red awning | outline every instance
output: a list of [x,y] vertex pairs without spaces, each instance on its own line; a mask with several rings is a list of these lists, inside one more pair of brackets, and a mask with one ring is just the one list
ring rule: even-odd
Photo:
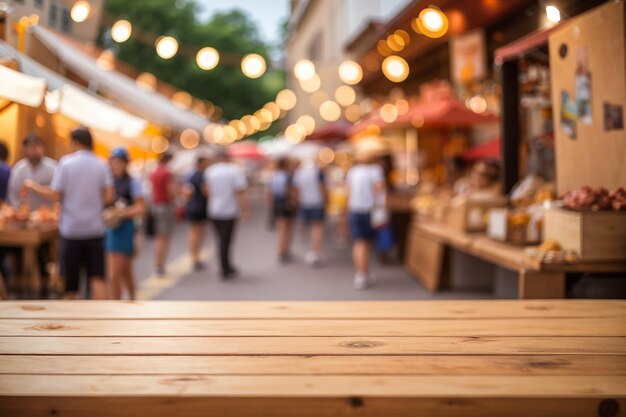
[[250,141],[235,143],[227,146],[227,151],[230,156],[234,158],[247,159],[255,160],[267,158],[265,154],[261,153],[256,142]]
[[469,161],[474,161],[484,159],[495,159],[500,158],[501,152],[501,142],[500,138],[496,138],[475,146],[469,149],[462,153],[462,158]]
[[409,110],[406,114],[400,116],[392,123],[387,123],[382,120],[378,111],[373,113],[365,119],[353,127],[348,133],[353,135],[365,130],[368,126],[375,125],[381,127],[404,127],[417,124],[427,127],[441,127],[468,126],[499,122],[499,117],[495,114],[488,111],[481,113],[477,113],[467,108],[464,104],[457,100],[452,98],[441,98],[443,99],[426,102],[418,102],[410,105]]
[[350,123],[344,120],[337,120],[337,121],[326,124],[317,129],[311,134],[306,139],[313,140],[321,140],[329,142],[345,140],[347,137],[348,130],[353,126]]

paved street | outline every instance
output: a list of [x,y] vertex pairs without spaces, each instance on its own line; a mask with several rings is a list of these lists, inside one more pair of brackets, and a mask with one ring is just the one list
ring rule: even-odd
[[[301,224],[295,231],[293,251],[296,259],[285,265],[278,263],[275,247],[275,234],[267,229],[267,214],[259,195],[252,199],[254,213],[248,223],[239,225],[236,240],[234,259],[241,273],[237,279],[226,282],[220,280],[213,252],[214,237],[211,229],[206,241],[207,270],[200,273],[192,273],[187,253],[185,224],[180,224],[174,236],[167,277],[159,278],[152,276],[152,242],[147,238],[135,266],[139,288],[138,299],[184,300],[396,300],[442,298],[485,298],[491,295],[482,293],[445,292],[432,296],[399,265],[374,267],[374,274],[378,279],[377,285],[365,291],[355,291],[352,286],[353,273],[349,248],[339,249],[333,242],[332,236],[328,236],[325,252],[328,258],[327,266],[316,270],[310,268],[303,260],[307,246],[305,231]],[[328,226],[328,235],[332,235],[332,226]]]

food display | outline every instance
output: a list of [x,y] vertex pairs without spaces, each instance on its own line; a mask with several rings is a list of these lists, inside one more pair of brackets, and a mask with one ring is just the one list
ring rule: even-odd
[[11,230],[30,228],[50,227],[56,225],[59,219],[60,211],[60,206],[56,205],[52,208],[45,205],[34,211],[30,212],[30,207],[26,204],[22,204],[19,208],[15,208],[9,205],[4,205],[0,210],[0,229]]
[[593,211],[626,211],[626,191],[622,186],[610,192],[605,188],[593,188],[589,186],[585,186],[578,189],[572,190],[563,195],[563,203],[565,207],[571,210],[580,211],[592,210]]

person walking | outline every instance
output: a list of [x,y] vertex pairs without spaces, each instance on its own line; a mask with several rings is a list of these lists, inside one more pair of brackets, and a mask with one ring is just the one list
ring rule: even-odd
[[216,158],[216,163],[210,166],[205,172],[206,193],[208,200],[208,214],[216,233],[219,243],[219,254],[222,279],[234,278],[238,272],[231,262],[231,247],[236,224],[239,216],[245,221],[249,216],[249,207],[245,192],[247,187],[247,181],[244,171],[231,162],[225,149],[219,149]]
[[296,171],[294,177],[294,186],[297,196],[300,209],[300,216],[306,225],[310,227],[310,249],[305,258],[310,265],[315,268],[322,266],[323,262],[323,258],[322,249],[324,240],[325,214],[326,191],[324,174],[314,160],[305,160]]
[[206,195],[206,191],[204,175],[206,170],[209,166],[210,161],[206,156],[201,155],[197,157],[195,169],[186,180],[184,191],[187,201],[185,209],[185,216],[189,223],[188,245],[194,271],[201,271],[205,268],[200,258],[205,232],[205,226],[207,219],[207,210],[208,200]]
[[61,213],[59,229],[60,235],[60,271],[65,280],[65,299],[76,299],[78,290],[81,269],[85,269],[89,281],[91,297],[95,299],[108,299],[108,293],[105,278],[103,209],[114,202],[115,194],[111,172],[107,165],[93,153],[93,140],[90,132],[87,128],[79,127],[70,132],[70,146],[72,153],[62,158],[54,174],[51,186],[47,187],[29,179],[24,182],[25,188],[54,202],[61,202]]
[[268,205],[273,211],[278,237],[278,258],[280,262],[288,262],[291,258],[290,248],[292,239],[294,218],[296,211],[295,203],[293,197],[293,177],[290,171],[289,160],[285,158],[282,158],[277,161],[276,168],[270,177],[266,193],[266,198]]
[[150,180],[152,187],[152,200],[151,211],[154,222],[155,242],[154,246],[155,254],[155,271],[157,276],[164,276],[166,273],[166,265],[170,241],[173,230],[175,218],[173,204],[176,197],[176,188],[173,175],[168,166],[173,157],[171,153],[165,153],[161,154],[157,168],[150,174]]
[[111,299],[122,299],[123,292],[126,291],[130,300],[135,300],[135,289],[132,265],[132,259],[135,253],[134,243],[135,239],[135,225],[134,218],[145,214],[145,206],[141,182],[137,179],[130,176],[128,172],[128,166],[130,159],[127,150],[123,148],[116,148],[111,152],[109,160],[114,180],[115,194],[115,204],[112,224],[107,228],[105,245],[107,256],[107,268]]
[[385,184],[384,172],[379,164],[375,164],[372,155],[362,153],[357,155],[357,164],[348,172],[346,181],[348,198],[348,216],[351,233],[353,240],[353,261],[356,271],[354,279],[354,287],[359,290],[363,290],[373,284],[373,280],[370,274],[370,256],[372,241],[376,238],[376,233],[372,224],[372,213],[382,199],[384,202]]

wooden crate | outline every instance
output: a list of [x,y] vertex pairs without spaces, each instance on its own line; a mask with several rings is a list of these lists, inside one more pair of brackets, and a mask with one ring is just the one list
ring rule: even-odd
[[576,251],[579,255],[581,260],[588,261],[602,261],[626,259],[626,212],[613,212],[609,211],[595,212],[591,211],[579,212],[558,208],[552,208],[546,211],[544,229],[544,239],[549,240],[554,240],[560,244],[563,249]]
[[454,228],[466,232],[482,232],[486,230],[487,226],[487,214],[490,209],[495,208],[506,207],[508,203],[508,198],[503,196],[501,197],[495,197],[487,199],[471,199],[473,198],[459,199],[455,198],[451,202],[445,215],[446,220],[445,223]]

